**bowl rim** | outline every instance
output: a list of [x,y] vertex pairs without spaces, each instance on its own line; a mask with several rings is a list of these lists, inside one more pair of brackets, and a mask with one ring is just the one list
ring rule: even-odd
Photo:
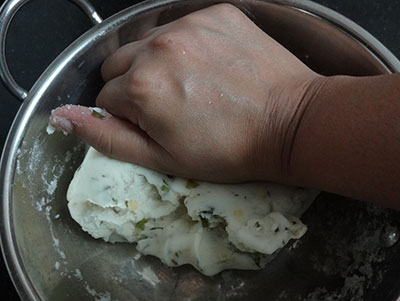
[[[2,154],[0,165],[0,176],[3,180],[0,184],[0,190],[2,198],[2,203],[0,207],[1,224],[0,231],[2,252],[8,272],[19,295],[22,300],[41,300],[40,296],[25,269],[13,228],[12,209],[12,188],[15,172],[16,161],[18,156],[18,150],[23,140],[29,120],[37,105],[51,83],[56,77],[61,75],[66,66],[80,53],[91,47],[99,38],[141,14],[151,10],[181,2],[185,0],[148,0],[129,7],[113,15],[84,33],[72,43],[55,59],[49,65],[30,90],[26,99],[18,110],[8,134]],[[311,1],[295,0],[257,0],[287,7],[314,17],[338,29],[364,48],[379,62],[387,69],[388,73],[400,72],[400,61],[380,42],[363,28],[346,17],[331,9]],[[229,2],[217,0],[221,2]]]

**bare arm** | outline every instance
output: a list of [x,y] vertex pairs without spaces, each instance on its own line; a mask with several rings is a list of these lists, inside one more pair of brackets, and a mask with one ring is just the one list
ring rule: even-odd
[[294,143],[291,160],[291,168],[289,177],[291,182],[314,187],[359,199],[375,201],[394,208],[400,208],[400,74],[360,78],[341,76],[319,79],[310,98],[310,103],[302,118]]

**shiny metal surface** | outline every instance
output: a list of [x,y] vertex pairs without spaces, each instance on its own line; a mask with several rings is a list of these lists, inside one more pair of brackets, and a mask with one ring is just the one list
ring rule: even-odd
[[[134,246],[126,244],[111,245],[92,238],[81,230],[68,214],[65,197],[67,186],[82,158],[84,146],[75,138],[57,133],[49,137],[45,131],[50,111],[61,104],[69,103],[91,105],[103,84],[98,71],[104,58],[120,46],[134,39],[142,32],[175,19],[190,12],[221,1],[199,0],[165,0],[146,2],[120,12],[91,29],[72,44],[49,66],[29,92],[14,121],[2,156],[0,190],[2,194],[1,221],[1,238],[4,256],[22,300],[275,300],[394,300],[400,296],[399,268],[400,247],[397,243],[400,220],[399,213],[328,194],[322,194],[303,217],[310,230],[300,242],[283,249],[265,269],[259,272],[227,271],[211,278],[203,276],[190,267],[168,268],[152,257],[137,256]],[[290,1],[228,0],[242,9],[265,31],[289,49],[313,69],[324,74],[373,75],[400,71],[400,62],[382,45],[370,35],[348,19],[312,2]]]
[[[7,33],[10,24],[14,16],[20,8],[31,0],[10,0],[5,2],[0,9],[0,76],[3,82],[10,91],[18,98],[22,101],[28,96],[28,92],[18,85],[12,76],[9,70],[6,59],[5,52],[5,48]],[[91,20],[95,25],[101,23],[102,19],[91,4],[85,0],[69,0],[78,6],[85,13],[86,13]]]

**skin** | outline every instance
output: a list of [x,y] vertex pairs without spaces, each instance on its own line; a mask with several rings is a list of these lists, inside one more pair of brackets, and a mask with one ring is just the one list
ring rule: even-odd
[[49,120],[54,127],[75,134],[100,151],[112,157],[144,166],[165,173],[214,182],[270,181],[316,188],[360,199],[376,201],[395,208],[400,208],[396,198],[400,191],[400,79],[399,75],[359,78],[341,76],[324,77],[312,71],[287,50],[261,30],[239,10],[228,4],[220,4],[191,14],[169,24],[150,30],[136,41],[123,46],[105,60],[101,71],[105,84],[96,100],[96,105],[107,110],[106,118],[98,118],[87,108],[80,106],[67,106],[56,109]]

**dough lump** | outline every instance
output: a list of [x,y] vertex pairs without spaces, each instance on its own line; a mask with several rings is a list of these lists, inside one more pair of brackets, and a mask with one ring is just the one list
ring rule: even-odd
[[82,164],[76,172],[67,192],[68,205],[72,218],[87,232],[95,238],[100,238],[112,243],[121,242],[137,242],[136,249],[143,254],[156,256],[169,267],[190,264],[205,275],[214,275],[225,269],[243,269],[254,270],[263,268],[267,258],[286,245],[290,239],[300,239],[308,228],[298,219],[317,195],[317,191],[266,183],[253,183],[229,185],[205,183],[168,176],[139,166],[111,159],[90,148]]

